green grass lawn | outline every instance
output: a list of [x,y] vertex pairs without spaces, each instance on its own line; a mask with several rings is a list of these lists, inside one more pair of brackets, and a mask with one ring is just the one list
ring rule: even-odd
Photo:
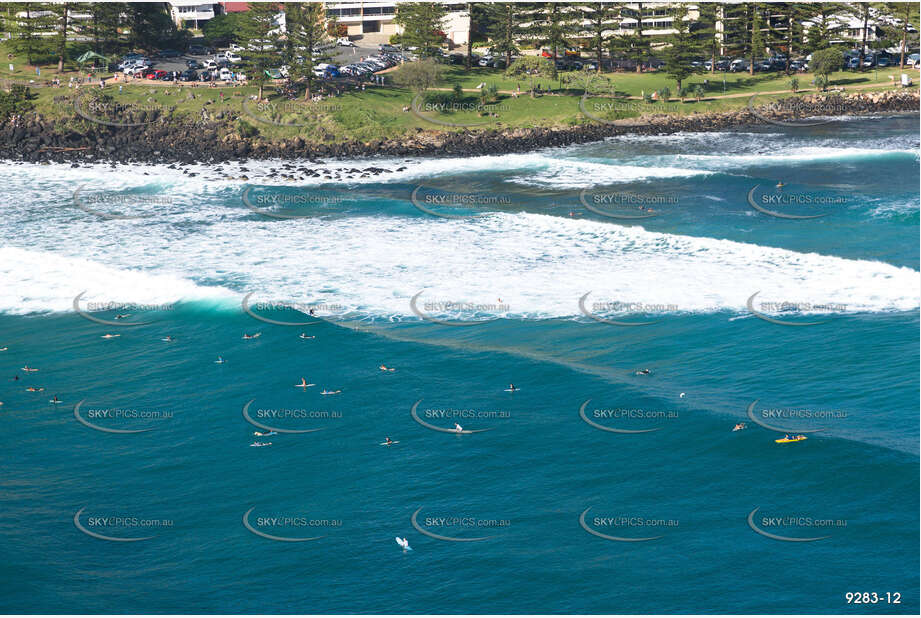
[[[606,74],[614,83],[614,97],[590,96],[581,101],[585,80],[559,90],[560,80],[537,79],[545,91],[552,87],[551,93],[533,97],[528,95],[529,81],[506,77],[504,70],[476,67],[468,73],[460,66],[447,66],[441,84],[427,96],[417,97],[408,89],[389,87],[354,91],[316,103],[300,100],[291,101],[277,94],[273,85],[264,88],[268,103],[258,104],[247,99],[257,92],[257,86],[229,87],[174,86],[170,83],[154,84],[129,83],[120,88],[112,81],[104,91],[119,104],[131,108],[158,108],[182,119],[201,120],[203,108],[210,119],[220,111],[240,111],[244,122],[266,139],[301,137],[314,143],[395,138],[415,129],[454,131],[502,128],[563,127],[592,122],[636,117],[648,113],[686,114],[740,109],[748,104],[749,95],[777,91],[782,93],[758,96],[757,104],[790,95],[790,78],[773,73],[761,74],[706,73],[694,75],[684,83],[691,88],[708,80],[703,101],[676,99],[677,85],[662,72]],[[86,122],[74,115],[72,106],[55,102],[53,98],[74,93],[65,86],[73,70],[60,75],[65,87],[33,88],[35,110],[44,116],[63,119],[62,126]],[[873,86],[873,91],[892,88],[888,75],[898,75],[898,68],[861,73],[841,72],[830,75],[830,87]],[[489,103],[485,114],[476,93],[468,91],[458,106],[425,105],[427,100],[442,95],[456,83],[470,90],[483,83],[499,88],[498,100]],[[41,79],[19,58],[13,58],[14,70],[11,74],[7,62],[0,67],[0,80],[13,78],[17,83],[46,82],[56,74],[56,64],[43,65]],[[667,86],[673,93],[669,103],[644,103],[639,97]],[[798,74],[800,90],[811,90],[812,74]],[[419,114],[404,110],[414,102],[421,108]],[[500,91],[515,91],[519,84],[523,93],[517,97]],[[583,114],[580,103],[590,114]]]

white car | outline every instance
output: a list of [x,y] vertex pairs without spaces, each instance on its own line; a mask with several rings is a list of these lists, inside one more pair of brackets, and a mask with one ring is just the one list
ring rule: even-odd
[[356,44],[347,37],[341,37],[337,39],[337,45],[347,47],[356,47]]
[[229,52],[225,52],[224,57],[225,58],[232,63],[237,64],[242,62],[242,58],[238,53],[227,51]]
[[235,44],[230,44],[229,49],[232,52],[240,52],[244,51],[244,47],[234,43]]
[[124,75],[135,75],[140,74],[150,68],[148,65],[133,65],[124,69]]
[[218,69],[217,64],[215,60],[213,59],[208,59],[204,61],[203,61],[202,65],[204,69],[211,70]]

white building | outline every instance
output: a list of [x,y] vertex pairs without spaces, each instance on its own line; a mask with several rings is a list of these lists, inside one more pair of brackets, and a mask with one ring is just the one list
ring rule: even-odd
[[211,19],[215,16],[214,3],[203,3],[196,1],[181,0],[168,3],[172,20],[179,27],[200,28],[203,24]]
[[[396,2],[325,2],[328,15],[347,28],[348,36],[361,36],[366,40],[376,42],[386,42],[391,35],[402,33],[402,28],[394,22]],[[453,45],[462,45],[467,43],[470,30],[470,19],[466,3],[447,4],[448,14],[444,24],[444,31],[447,38]]]

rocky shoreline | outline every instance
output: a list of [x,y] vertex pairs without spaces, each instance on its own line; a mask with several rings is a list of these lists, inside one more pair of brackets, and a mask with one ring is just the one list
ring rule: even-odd
[[418,129],[415,133],[396,139],[320,144],[307,143],[299,137],[270,142],[258,137],[243,137],[235,130],[240,114],[228,114],[217,120],[186,125],[161,119],[120,127],[89,121],[87,131],[56,130],[54,120],[29,115],[9,121],[0,127],[0,159],[20,162],[95,163],[172,163],[185,164],[274,159],[316,161],[321,158],[359,158],[375,156],[471,156],[513,153],[592,142],[619,135],[661,135],[682,132],[718,131],[742,126],[774,123],[782,126],[823,124],[827,117],[919,112],[919,91],[906,89],[875,93],[817,94],[787,98],[761,106],[753,96],[747,107],[735,111],[678,115],[645,115],[635,119],[612,122],[599,121],[563,128],[499,129],[454,132]]

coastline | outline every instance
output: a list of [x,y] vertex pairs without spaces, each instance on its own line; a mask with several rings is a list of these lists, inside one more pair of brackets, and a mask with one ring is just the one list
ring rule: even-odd
[[596,120],[570,127],[492,129],[458,131],[428,130],[417,128],[415,133],[392,139],[315,144],[298,137],[269,141],[256,137],[243,137],[235,128],[243,113],[228,113],[218,120],[199,123],[175,123],[161,120],[124,126],[111,126],[96,122],[89,131],[81,133],[74,130],[56,131],[54,120],[35,115],[28,115],[0,127],[0,161],[47,163],[216,163],[250,159],[307,160],[317,162],[318,158],[355,159],[385,156],[472,156],[505,154],[593,142],[621,135],[666,135],[684,131],[695,132],[720,131],[736,127],[771,124],[811,126],[824,123],[821,118],[919,112],[921,98],[916,88],[872,93],[833,93],[784,98],[766,105],[757,106],[753,95],[747,107],[739,110],[675,115],[661,114],[616,121]]

